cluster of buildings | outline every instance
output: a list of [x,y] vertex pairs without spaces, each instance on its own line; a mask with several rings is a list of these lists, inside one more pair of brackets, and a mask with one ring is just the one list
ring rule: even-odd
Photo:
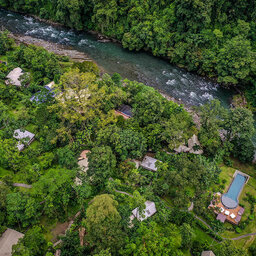
[[[23,151],[25,147],[30,145],[33,141],[36,135],[26,130],[20,129],[18,129],[14,131],[13,137],[18,140],[17,147],[19,151]],[[18,67],[14,69],[6,76],[6,81],[5,81],[7,85],[14,85],[18,87],[22,86],[24,72],[23,71],[20,67]],[[54,82],[52,82],[47,85],[43,87],[46,89],[46,93],[42,95],[41,91],[38,92],[33,95],[30,99],[30,101],[40,103],[46,101],[48,96],[53,97],[55,97],[54,86]]]

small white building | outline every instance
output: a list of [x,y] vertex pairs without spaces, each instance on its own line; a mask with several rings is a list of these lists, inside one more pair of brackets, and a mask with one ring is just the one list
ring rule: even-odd
[[136,208],[132,211],[132,215],[130,217],[130,224],[134,218],[136,218],[140,221],[142,221],[152,216],[156,213],[157,210],[156,209],[155,203],[151,201],[146,201],[145,204],[146,208],[143,210],[141,214],[140,214],[138,206],[137,208]]
[[19,140],[18,144],[17,145],[18,150],[21,151],[25,148],[26,145],[30,145],[33,141],[35,136],[36,135],[28,131],[24,130],[22,131],[21,129],[17,129],[16,131],[15,129],[13,136],[15,139]]
[[156,165],[155,165],[158,160],[149,156],[145,156],[143,160],[140,164],[140,166],[144,168],[145,169],[152,171],[155,171],[153,172],[157,171],[157,169]]
[[18,243],[19,239],[22,238],[23,238],[24,234],[21,233],[12,229],[10,229],[8,228],[2,235],[0,238],[0,256],[11,256],[12,254],[12,246]]
[[6,83],[7,85],[10,84],[20,87],[21,87],[22,83],[21,85],[21,81],[20,79],[23,74],[24,74],[21,68],[18,67],[16,68],[9,73],[6,78],[7,78]]

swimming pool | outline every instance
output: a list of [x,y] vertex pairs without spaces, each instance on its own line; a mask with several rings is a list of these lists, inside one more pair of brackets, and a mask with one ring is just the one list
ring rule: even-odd
[[228,208],[232,209],[237,207],[239,202],[238,199],[239,196],[241,191],[242,191],[244,184],[246,183],[247,177],[241,174],[237,173],[232,183],[229,188],[228,192],[222,196],[222,202],[225,207]]

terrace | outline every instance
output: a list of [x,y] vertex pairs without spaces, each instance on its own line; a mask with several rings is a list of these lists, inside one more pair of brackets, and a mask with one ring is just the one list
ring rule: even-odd
[[211,208],[213,208],[215,213],[217,214],[217,218],[215,218],[223,223],[226,221],[230,222],[229,223],[237,225],[239,223],[244,212],[244,208],[238,205],[235,209],[229,209],[224,206],[220,200],[216,205],[212,204],[208,207]]
[[225,194],[217,193],[214,196],[214,198],[208,208],[212,208],[217,215],[217,220],[221,221],[223,223],[226,221],[236,225],[239,223],[244,212],[244,208],[239,205],[239,197],[245,185],[249,180],[249,176],[237,170],[236,170],[234,174],[233,175],[233,179]]

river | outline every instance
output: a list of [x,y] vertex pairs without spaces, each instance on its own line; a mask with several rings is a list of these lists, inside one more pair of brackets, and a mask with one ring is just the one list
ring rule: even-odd
[[127,78],[131,80],[136,80],[154,88],[165,94],[183,102],[186,106],[200,105],[212,99],[219,99],[226,108],[230,105],[230,100],[232,96],[232,92],[221,87],[216,83],[180,68],[174,66],[166,61],[144,52],[132,52],[124,49],[118,44],[110,42],[106,43],[99,42],[95,36],[87,33],[81,33],[61,27],[53,26],[30,17],[4,10],[0,10],[0,26],[5,28],[15,34],[23,36],[25,35],[72,47],[76,50],[83,52],[100,66],[107,72],[111,74],[115,72],[120,73],[123,78]]

